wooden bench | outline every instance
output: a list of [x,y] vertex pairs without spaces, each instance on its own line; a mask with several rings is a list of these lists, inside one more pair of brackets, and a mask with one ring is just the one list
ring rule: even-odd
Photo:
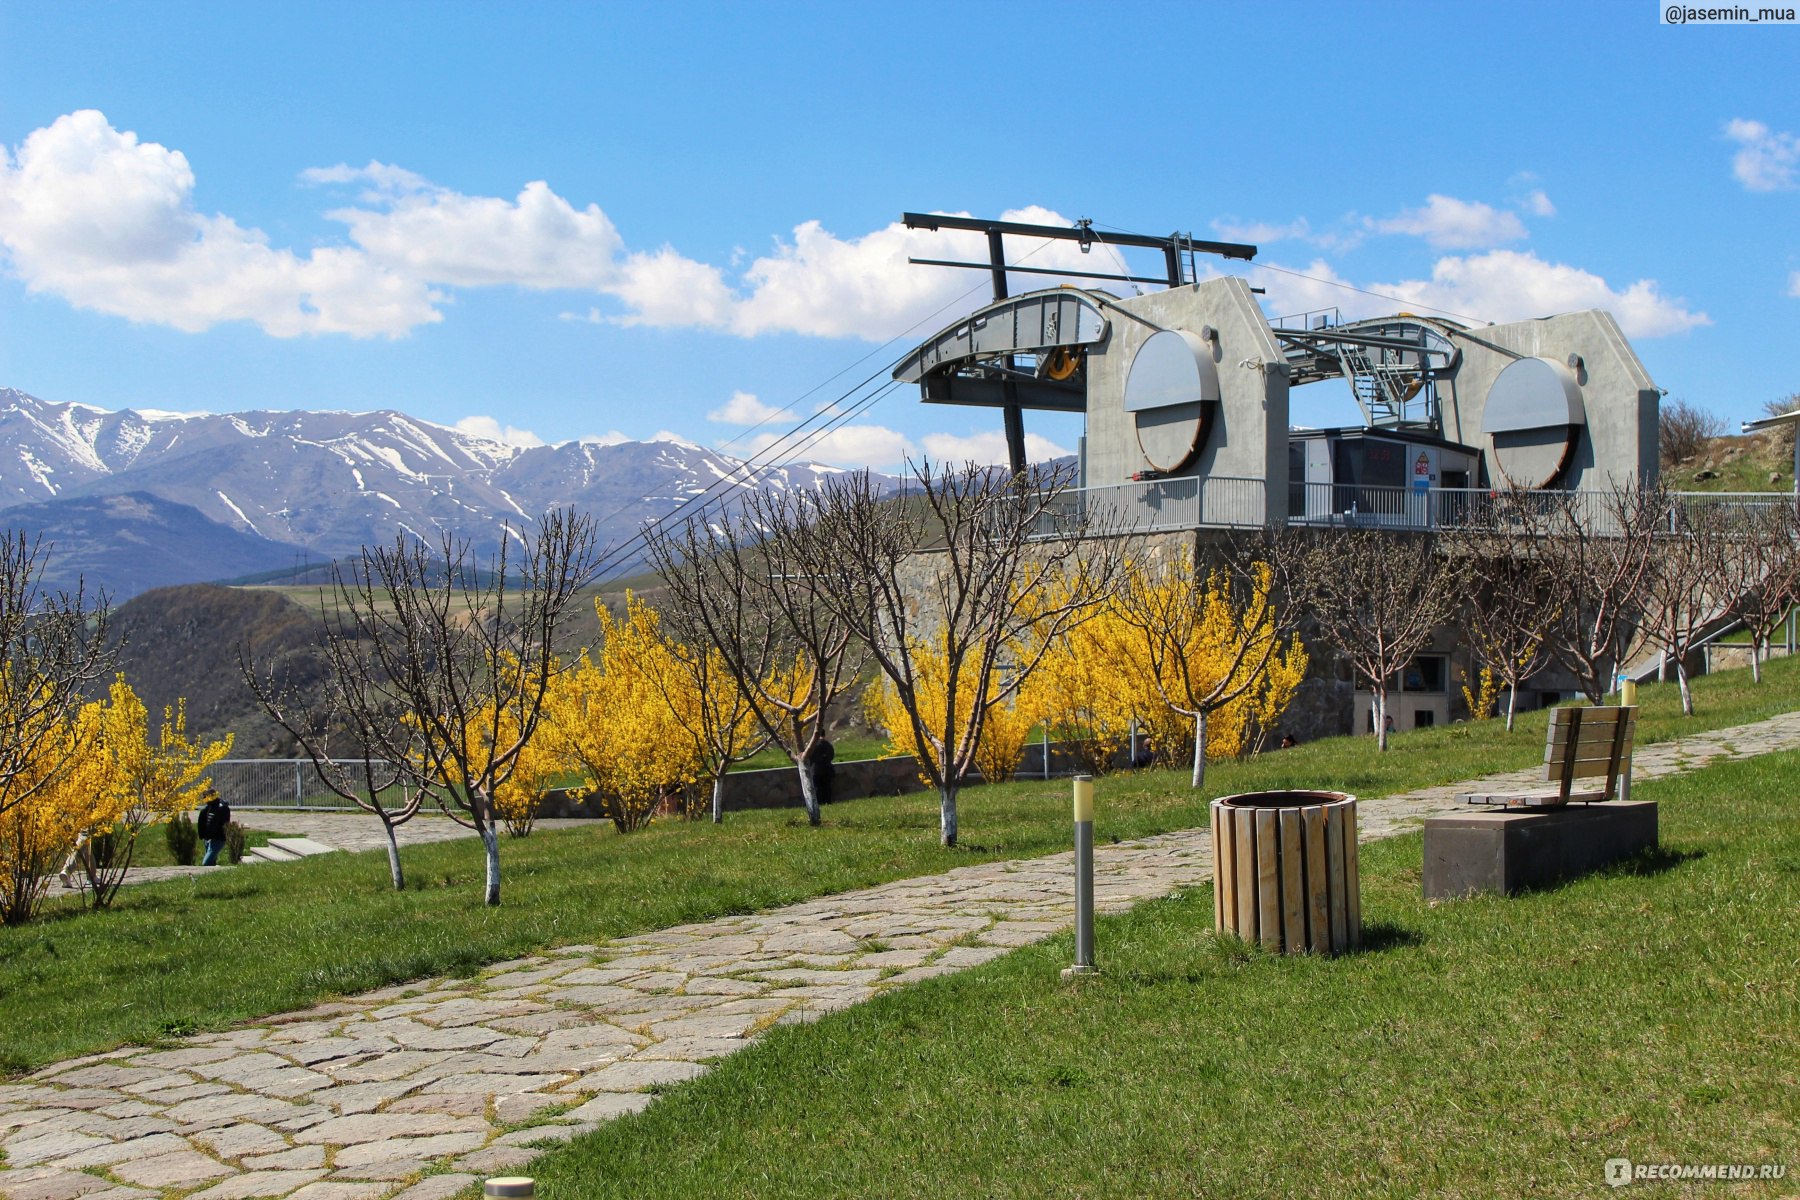
[[1571,707],[1554,709],[1546,736],[1545,779],[1552,787],[1527,792],[1462,794],[1459,798],[1463,803],[1499,805],[1510,807],[1560,807],[1572,801],[1591,802],[1611,800],[1616,796],[1622,775],[1630,767],[1636,712],[1636,707]]

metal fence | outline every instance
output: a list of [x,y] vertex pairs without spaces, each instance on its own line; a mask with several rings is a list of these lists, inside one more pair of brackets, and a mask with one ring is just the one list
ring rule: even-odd
[[[327,787],[309,759],[223,759],[208,771],[212,785],[233,808],[326,811],[357,811],[356,806]],[[389,808],[404,804],[407,794],[403,785],[395,785],[381,790],[380,798]],[[332,760],[359,773],[363,760]],[[386,765],[376,763],[378,772]]]

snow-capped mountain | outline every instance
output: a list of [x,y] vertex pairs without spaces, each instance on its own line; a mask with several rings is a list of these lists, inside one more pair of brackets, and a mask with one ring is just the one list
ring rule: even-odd
[[[468,538],[480,549],[497,545],[503,521],[516,525],[555,507],[572,506],[596,518],[602,545],[624,541],[643,525],[730,477],[766,489],[813,488],[837,469],[811,463],[749,469],[739,460],[684,442],[571,443],[524,448],[392,412],[262,411],[220,414],[174,414],[145,410],[105,411],[80,404],[47,402],[17,390],[0,388],[0,508],[135,493],[191,506],[222,526],[324,557],[342,555],[406,532],[434,542],[446,530]],[[196,562],[193,580],[222,577]]]

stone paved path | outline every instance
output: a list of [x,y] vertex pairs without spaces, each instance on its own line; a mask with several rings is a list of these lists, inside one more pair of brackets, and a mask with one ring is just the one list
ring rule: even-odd
[[[0,1192],[9,1200],[149,1200],[186,1194],[202,1200],[291,1197],[295,1200],[440,1200],[485,1175],[514,1171],[543,1149],[653,1102],[652,1088],[693,1078],[773,1025],[806,1021],[910,982],[974,966],[1065,928],[1072,919],[1070,855],[966,867],[756,914],[651,932],[598,946],[571,946],[490,967],[472,980],[429,978],[159,1049],[127,1048],[55,1065],[0,1087]],[[1209,838],[1192,829],[1104,847],[1096,853],[1096,905],[1110,912],[1205,881],[1210,875]],[[1800,746],[1800,713],[1643,749],[1635,762],[1639,780],[1691,769],[1708,761]],[[1387,837],[1450,805],[1455,792],[1529,780],[1531,771],[1359,803],[1362,837]]]

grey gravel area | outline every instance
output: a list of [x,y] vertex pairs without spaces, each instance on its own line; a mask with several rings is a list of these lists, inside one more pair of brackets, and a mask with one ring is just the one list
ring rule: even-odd
[[[301,1200],[441,1200],[473,1180],[519,1170],[543,1149],[653,1103],[656,1089],[694,1078],[774,1025],[807,1021],[909,983],[978,965],[1065,928],[1072,921],[1070,854],[960,868],[777,909],[556,950],[494,965],[472,979],[425,979],[154,1049],[130,1047],[50,1066],[0,1087],[0,1194],[10,1200],[121,1200],[188,1195],[209,1200],[291,1197]],[[1096,854],[1096,906],[1108,913],[1203,882],[1211,875],[1207,832],[1187,830],[1101,847]],[[1800,713],[1645,748],[1635,759],[1638,780],[1800,745]],[[1455,793],[1529,783],[1534,772],[1520,772],[1359,802],[1362,838],[1388,837],[1453,806]],[[354,819],[310,815],[303,827],[282,814],[267,814],[270,826],[340,846],[352,838],[326,822]]]

